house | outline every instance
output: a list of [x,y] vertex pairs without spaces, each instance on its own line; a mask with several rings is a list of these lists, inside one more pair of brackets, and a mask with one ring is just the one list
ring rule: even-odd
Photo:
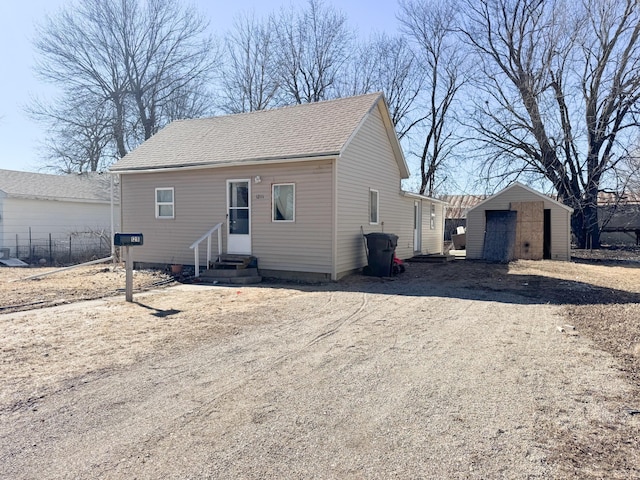
[[[442,253],[444,202],[401,190],[401,180],[409,177],[409,171],[396,135],[383,94],[366,95],[249,113],[173,122],[112,166],[111,172],[120,175],[123,230],[144,233],[144,245],[135,248],[135,264],[165,265],[172,263],[195,265],[191,244],[217,224],[222,223],[221,252],[257,256],[261,275],[274,277],[335,280],[366,265],[367,261],[362,233],[382,232],[398,234],[397,255],[406,259],[417,253]],[[204,257],[197,262],[204,266]]]
[[466,253],[467,259],[483,259],[489,261],[508,261],[516,259],[541,259],[570,260],[571,252],[571,225],[570,220],[573,209],[524,185],[517,182],[481,202],[467,212]]
[[599,192],[598,197],[598,219],[601,232],[600,237],[600,243],[614,245],[638,245],[640,241],[640,196],[634,192],[627,193],[623,195],[606,192]]
[[[0,257],[30,259],[34,256],[38,258],[50,258],[59,245],[66,257],[77,248],[89,249],[93,245],[102,243],[104,250],[109,251],[110,243],[112,215],[111,200],[111,179],[109,175],[96,173],[88,174],[56,175],[7,170],[0,170]],[[113,219],[117,226],[118,217]]]

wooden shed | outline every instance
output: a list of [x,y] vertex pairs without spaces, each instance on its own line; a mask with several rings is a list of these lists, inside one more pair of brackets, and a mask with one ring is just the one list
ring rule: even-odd
[[522,184],[516,182],[498,193],[488,198],[468,211],[467,222],[466,255],[468,259],[483,259],[488,261],[503,262],[519,259],[549,259],[569,261],[571,254],[571,238],[570,221],[573,210],[569,207]]

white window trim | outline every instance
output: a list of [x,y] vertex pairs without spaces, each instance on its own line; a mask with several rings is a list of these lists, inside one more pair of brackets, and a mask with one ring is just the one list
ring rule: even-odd
[[[379,191],[374,189],[369,189],[369,224],[372,225],[378,225],[380,222],[380,210],[379,206],[380,204],[380,198]],[[371,201],[371,195],[372,191],[376,193],[376,221],[374,222],[371,221],[372,208]]]
[[[171,219],[175,219],[175,194],[174,187],[156,187],[155,190],[155,218],[160,220]],[[158,191],[164,191],[167,190],[171,190],[172,194],[172,202],[158,202]],[[161,216],[159,207],[164,205],[172,205],[172,216]]]
[[[277,183],[272,185],[271,200],[271,214],[273,223],[294,223],[296,216],[296,190],[295,183]],[[290,220],[279,220],[275,219],[275,198],[274,191],[276,186],[287,186],[289,185],[293,187],[293,218]]]

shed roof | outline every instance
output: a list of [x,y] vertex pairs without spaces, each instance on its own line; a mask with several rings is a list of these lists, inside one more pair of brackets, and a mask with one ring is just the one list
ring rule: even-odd
[[6,197],[13,198],[44,199],[49,200],[86,202],[93,203],[109,203],[111,198],[110,179],[110,174],[90,173],[61,175],[5,170],[0,170],[0,190]]
[[502,190],[491,196],[481,201],[477,204],[468,210],[470,211],[480,207],[484,204],[497,197],[515,188],[520,188],[539,197],[543,200],[548,201],[566,210],[571,213],[573,210],[572,208],[558,201],[523,184],[518,182],[514,182]]
[[392,146],[403,177],[408,177],[409,172],[388,114],[388,108],[382,94],[378,93],[246,113],[205,118],[174,121],[111,167],[112,172],[130,172],[171,168],[204,167],[249,164],[258,162],[296,160],[339,156],[369,113],[377,107],[381,108]]

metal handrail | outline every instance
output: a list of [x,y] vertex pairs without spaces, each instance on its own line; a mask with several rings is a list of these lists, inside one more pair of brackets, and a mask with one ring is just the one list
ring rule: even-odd
[[199,259],[199,244],[207,238],[207,267],[208,269],[211,259],[211,238],[216,229],[218,233],[218,258],[222,253],[222,236],[221,227],[224,222],[220,222],[213,227],[206,233],[203,235],[189,247],[194,250],[194,255],[195,277],[199,277],[200,273],[199,268],[200,268]]

